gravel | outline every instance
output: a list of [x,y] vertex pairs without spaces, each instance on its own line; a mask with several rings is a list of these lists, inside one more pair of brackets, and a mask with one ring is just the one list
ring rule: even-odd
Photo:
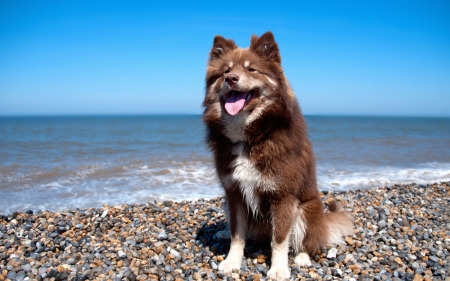
[[[221,208],[223,198],[209,200],[170,202],[152,202],[140,205],[105,206],[98,208],[67,210],[61,212],[31,211],[0,216],[0,280],[175,280],[265,280],[270,264],[270,245],[257,245],[248,240],[240,272],[227,276],[218,271],[218,265],[226,257],[230,242],[226,230],[225,215]],[[300,268],[294,264],[293,256],[289,260],[293,280],[450,280],[450,181],[426,185],[398,185],[367,190],[354,190],[342,192],[327,191],[322,194],[325,204],[335,197],[354,215],[356,234],[345,238],[346,245],[336,245],[318,252],[309,268]]]

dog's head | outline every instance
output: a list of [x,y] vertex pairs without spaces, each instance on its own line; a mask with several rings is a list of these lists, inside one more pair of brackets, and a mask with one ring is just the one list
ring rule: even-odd
[[284,114],[290,111],[295,100],[294,96],[283,73],[281,65],[281,58],[278,46],[271,31],[259,37],[252,35],[249,48],[239,48],[233,40],[226,39],[220,36],[215,36],[208,63],[206,81],[206,94],[204,102],[206,119],[227,120],[240,120],[247,125],[263,116]]
[[274,100],[285,97],[280,96],[285,89],[286,80],[283,74],[281,66],[281,59],[278,47],[271,32],[268,32],[260,37],[252,36],[250,47],[245,49],[237,47],[234,41],[226,39],[220,36],[215,37],[209,60],[206,80],[207,94],[212,96],[216,95],[220,100],[223,107],[228,114],[233,116],[254,110],[259,105],[269,100]]

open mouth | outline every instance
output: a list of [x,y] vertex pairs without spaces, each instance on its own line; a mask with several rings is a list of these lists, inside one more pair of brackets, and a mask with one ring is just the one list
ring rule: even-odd
[[233,91],[228,92],[229,96],[225,103],[225,108],[227,112],[231,115],[235,115],[241,111],[256,95],[257,94],[257,90],[252,90],[248,92],[242,92],[231,90]]

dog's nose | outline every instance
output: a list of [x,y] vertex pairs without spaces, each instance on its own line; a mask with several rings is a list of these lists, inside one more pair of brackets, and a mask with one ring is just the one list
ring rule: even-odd
[[238,82],[239,80],[239,76],[235,74],[227,74],[225,78],[225,82],[230,86],[232,86]]

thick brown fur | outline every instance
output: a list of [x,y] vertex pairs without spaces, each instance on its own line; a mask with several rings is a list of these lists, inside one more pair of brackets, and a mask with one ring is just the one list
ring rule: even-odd
[[[228,217],[232,240],[230,253],[220,269],[230,272],[240,265],[240,261],[231,260],[242,258],[242,252],[245,235],[253,235],[272,240],[272,267],[267,276],[273,279],[287,279],[290,273],[286,271],[287,261],[277,261],[285,256],[287,260],[286,246],[296,254],[307,253],[312,256],[320,248],[329,243],[338,243],[342,241],[342,236],[349,235],[354,231],[351,217],[336,203],[331,203],[330,212],[325,212],[317,187],[314,154],[307,136],[307,127],[294,94],[282,70],[280,53],[272,33],[268,32],[260,37],[252,36],[250,47],[246,49],[238,48],[234,42],[217,35],[214,39],[207,68],[203,118],[207,131],[207,144],[213,153],[218,177],[225,191],[228,208]],[[250,93],[245,97],[249,99],[238,113],[228,113],[225,104],[234,91],[238,93]],[[299,265],[307,265],[309,260],[299,255]]]

